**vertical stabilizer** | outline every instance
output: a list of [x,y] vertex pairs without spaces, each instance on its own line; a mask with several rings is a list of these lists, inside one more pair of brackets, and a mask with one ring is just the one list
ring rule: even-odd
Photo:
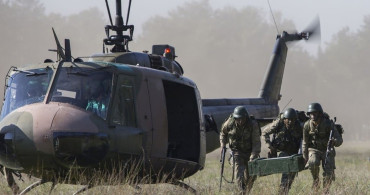
[[273,104],[277,104],[281,97],[280,93],[284,71],[287,54],[288,50],[286,42],[290,41],[301,40],[303,35],[299,34],[289,34],[284,31],[282,35],[278,35],[276,41],[274,48],[269,65],[264,78],[259,95],[259,97],[265,99],[266,102]]

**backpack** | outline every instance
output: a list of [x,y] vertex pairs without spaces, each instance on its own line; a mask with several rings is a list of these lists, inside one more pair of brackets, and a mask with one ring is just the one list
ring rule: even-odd
[[[335,124],[335,127],[340,135],[342,135],[344,132],[344,130],[341,124]],[[325,112],[323,114],[324,118],[328,119],[332,121],[334,120],[331,120],[329,115]],[[334,118],[336,118],[335,116]]]

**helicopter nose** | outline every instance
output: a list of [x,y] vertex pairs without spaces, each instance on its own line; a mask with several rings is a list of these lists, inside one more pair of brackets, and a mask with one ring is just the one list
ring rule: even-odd
[[16,127],[15,125],[9,125],[7,126],[6,126],[1,129],[0,138],[0,164],[8,168],[10,168],[16,170],[22,170],[23,168],[16,157],[14,149],[14,134]]
[[23,163],[28,161],[34,157],[37,151],[34,142],[32,133],[33,131],[33,116],[30,112],[19,109],[9,114],[1,120],[0,125],[0,164],[4,165],[5,167],[17,170],[23,170],[28,163]]
[[81,167],[92,166],[100,162],[105,156],[109,148],[108,134],[99,132],[98,124],[102,123],[91,113],[85,111],[68,105],[50,104],[31,104],[18,109],[9,114],[0,121],[0,163],[6,167],[19,170],[24,169],[34,169],[42,164],[44,169],[51,168],[61,165],[68,168],[76,164]]
[[59,110],[54,117],[51,128],[52,132],[53,145],[55,157],[55,161],[59,164],[67,168],[71,168],[73,166],[86,167],[96,165],[104,158],[108,151],[109,147],[108,135],[106,133],[100,132],[98,126],[102,127],[102,125],[98,125],[99,121],[90,114],[79,110],[75,110],[66,107]]

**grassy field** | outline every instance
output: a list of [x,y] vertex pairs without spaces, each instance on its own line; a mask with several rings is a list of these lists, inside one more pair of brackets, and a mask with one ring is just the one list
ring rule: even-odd
[[[336,165],[336,180],[333,184],[330,191],[331,194],[370,194],[370,142],[364,143],[348,142],[337,148]],[[218,191],[219,185],[219,172],[220,168],[219,161],[219,151],[215,151],[207,156],[206,168],[200,172],[186,180],[190,185],[195,187],[202,194],[225,194],[236,193],[236,185],[223,182],[221,193]],[[256,180],[251,194],[277,194],[281,176],[280,174],[277,174],[268,176],[260,177]],[[290,194],[314,194],[311,189],[312,185],[312,178],[309,170],[304,170],[299,173],[294,182],[290,191]],[[231,179],[231,168],[228,167],[226,174],[227,179]],[[264,147],[261,156],[267,156],[267,149]],[[322,178],[321,174],[322,170],[320,170],[320,179]]]
[[[362,194],[370,194],[370,142],[363,142],[359,143],[353,142],[345,142],[341,147],[337,148],[336,167],[336,180],[331,187],[330,194],[338,194],[349,195]],[[219,158],[219,151],[217,150],[207,155],[206,166],[203,170],[192,176],[184,180],[185,183],[196,189],[199,194],[237,194],[236,185],[223,181],[221,193],[219,190],[220,167]],[[126,184],[114,185],[116,182],[113,176],[112,181],[112,185],[95,187],[81,194],[193,194],[182,188],[168,184],[163,184],[139,185],[139,188]],[[281,174],[277,174],[258,178],[253,187],[252,194],[277,194],[278,187],[280,183]],[[312,183],[312,179],[309,171],[306,170],[299,173],[294,182],[291,189],[290,194],[314,194],[311,187]],[[72,194],[84,186],[76,185],[57,184],[51,194]],[[52,183],[47,183],[32,190],[29,194],[48,194]],[[27,176],[23,176],[24,182],[16,180],[22,190],[38,179],[34,178],[27,178]],[[0,185],[0,194],[12,194],[3,176]],[[227,179],[231,179],[231,167],[226,163],[225,170],[225,175]],[[266,156],[267,151],[264,147],[261,156]],[[99,176],[97,176],[97,183],[99,183]]]

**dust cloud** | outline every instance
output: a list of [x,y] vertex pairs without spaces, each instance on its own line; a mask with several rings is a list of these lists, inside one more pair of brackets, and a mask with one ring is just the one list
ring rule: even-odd
[[[276,37],[276,31],[274,25],[264,17],[259,9],[252,7],[246,7],[242,9],[226,8],[215,10],[210,6],[208,1],[187,3],[169,12],[168,16],[159,16],[149,19],[144,25],[142,34],[134,36],[134,41],[129,45],[132,51],[151,50],[152,44],[170,44],[176,48],[177,61],[184,67],[185,76],[196,82],[203,98],[230,98],[257,97],[267,67]],[[324,50],[320,50],[316,56],[312,56],[303,49],[304,44],[296,45],[289,45],[289,50],[281,92],[280,108],[283,109],[290,100],[289,107],[305,111],[309,103],[316,102],[321,103],[325,112],[329,113],[332,117],[336,116],[345,129],[344,138],[350,140],[368,140],[370,136],[370,123],[368,119],[370,107],[369,100],[370,91],[368,87],[370,79],[367,75],[369,71],[368,42],[370,35],[370,17],[364,18],[365,25],[357,33],[350,33],[348,29],[341,30]],[[0,36],[0,62],[1,80],[0,85],[4,87],[4,82],[7,71],[12,66],[22,66],[32,63],[42,63],[47,57],[56,61],[56,54],[46,50],[56,48],[51,28],[54,27],[61,42],[66,38],[71,39],[72,56],[88,56],[95,53],[101,53],[103,37],[105,38],[104,27],[107,23],[106,15],[97,9],[93,8],[72,16],[62,16],[54,14],[46,15],[43,6],[36,0],[31,0],[14,3],[0,2],[0,23],[1,27]],[[295,28],[292,21],[283,19],[280,14],[276,14],[276,19],[280,25],[280,29],[290,30]]]

